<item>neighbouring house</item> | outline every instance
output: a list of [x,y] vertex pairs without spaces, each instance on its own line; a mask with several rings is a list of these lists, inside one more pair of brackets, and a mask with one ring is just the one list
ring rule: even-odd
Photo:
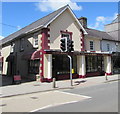
[[106,38],[105,37],[102,41],[102,51],[111,51],[112,53],[112,69],[113,73],[120,73],[120,38],[119,33],[120,35],[120,28],[119,30],[120,24],[120,15],[119,13],[116,19],[112,21],[112,23],[105,25],[105,32],[111,36],[112,37]]
[[[22,79],[27,78],[34,80],[36,79],[36,76],[40,76],[40,80],[41,82],[45,82],[52,81],[53,76],[57,79],[55,80],[69,79],[69,73],[70,75],[69,66],[69,60],[67,56],[68,53],[72,56],[73,66],[72,65],[73,73],[73,78],[81,78],[85,77],[101,75],[106,73],[107,75],[111,75],[112,73],[111,59],[112,53],[108,51],[102,51],[101,47],[101,43],[103,39],[103,37],[109,37],[110,35],[105,32],[103,32],[87,28],[87,18],[82,17],[78,19],[74,14],[69,5],[67,5],[63,7],[36,21],[29,25],[10,35],[3,39],[2,40],[2,44],[1,42],[2,47],[0,59],[1,67],[1,71],[3,75],[12,76],[19,74],[21,75]],[[62,37],[66,37],[72,39],[74,42],[74,52],[68,52],[70,53],[62,52],[61,53],[60,44],[60,40]]]

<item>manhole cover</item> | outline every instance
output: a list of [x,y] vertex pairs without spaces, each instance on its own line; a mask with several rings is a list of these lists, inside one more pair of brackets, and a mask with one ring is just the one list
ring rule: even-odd
[[40,86],[40,84],[36,84],[33,86]]
[[33,99],[38,99],[38,97],[29,97]]

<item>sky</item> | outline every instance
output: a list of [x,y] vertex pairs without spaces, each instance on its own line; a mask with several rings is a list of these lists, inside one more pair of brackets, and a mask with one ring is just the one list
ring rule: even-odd
[[88,27],[91,28],[99,30],[104,30],[104,25],[111,23],[116,17],[118,13],[118,2],[77,2],[69,0],[61,0],[61,2],[59,2],[59,0],[56,2],[52,0],[41,0],[41,2],[2,2],[2,21],[0,22],[0,26],[2,26],[2,34],[0,34],[0,38],[3,38],[19,30],[24,27],[41,18],[44,16],[45,16],[63,6],[67,4],[71,5],[70,6],[77,18],[82,17],[80,16],[87,17],[88,21]]

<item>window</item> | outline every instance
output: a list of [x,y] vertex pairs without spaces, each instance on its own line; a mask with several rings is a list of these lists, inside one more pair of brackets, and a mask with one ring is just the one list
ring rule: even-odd
[[103,57],[101,56],[86,56],[86,72],[94,72],[101,71],[99,72],[104,71],[104,64]]
[[29,64],[28,62],[29,66],[28,64],[29,68],[28,66],[28,72],[31,74],[39,74],[39,70],[40,60],[38,59],[36,60],[29,60]]
[[[66,55],[53,55],[53,61],[52,59],[53,69],[53,74],[54,76],[59,75],[66,75],[70,73],[69,59]],[[74,70],[75,75],[77,72],[77,57],[76,56],[72,56],[72,65],[73,63],[72,67]]]
[[62,38],[65,37],[69,38],[70,40],[70,34],[68,33],[62,33]]
[[90,41],[90,50],[92,50],[93,52],[94,48],[94,42],[92,41]]
[[110,44],[107,44],[107,51],[110,51]]
[[11,51],[9,52],[13,53],[14,51],[14,47],[15,43],[13,41],[11,44]]
[[20,51],[23,51],[24,49],[24,38],[21,38],[20,41]]
[[38,34],[34,34],[34,47],[38,47]]

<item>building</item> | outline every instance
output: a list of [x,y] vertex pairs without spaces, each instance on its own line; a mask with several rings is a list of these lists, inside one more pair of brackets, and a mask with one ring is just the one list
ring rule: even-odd
[[[103,37],[105,38],[111,36],[105,32],[102,32],[88,28],[87,27],[87,19],[83,17],[78,19],[74,14],[69,5],[67,5],[63,7],[44,17],[23,28],[16,32],[10,35],[2,40],[2,47],[0,59],[1,65],[1,70],[3,75],[12,76],[17,75],[15,74],[20,74],[22,78],[28,78],[34,80],[36,79],[36,76],[40,76],[40,80],[41,82],[45,82],[52,81],[53,76],[54,77],[58,80],[67,79],[69,79],[69,60],[67,56],[68,54],[72,56],[73,66],[72,64],[73,74],[73,78],[82,78],[90,76],[94,76],[104,74],[110,75],[112,74],[111,59],[112,53],[107,51],[102,51],[101,47],[101,43],[103,39]],[[74,52],[67,53],[65,52],[61,52],[60,45],[60,40],[62,37],[66,37],[72,39],[74,42]]]
[[120,28],[120,14],[119,14],[116,19],[112,21],[112,23],[105,25],[105,29],[106,33],[110,35],[110,36],[112,36],[107,39],[104,38],[102,42],[102,48],[103,46],[102,50],[104,51],[108,50],[106,51],[111,51],[112,53],[112,69],[113,73],[120,73],[120,63],[119,65],[120,61],[120,36],[119,38],[120,31],[119,26]]

